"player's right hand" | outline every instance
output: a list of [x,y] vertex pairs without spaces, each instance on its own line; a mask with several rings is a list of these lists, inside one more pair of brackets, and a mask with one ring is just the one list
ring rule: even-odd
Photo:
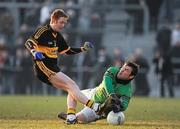
[[45,58],[43,54],[41,53],[43,52],[33,52],[33,56],[35,60],[41,60]]
[[120,105],[121,103],[120,99],[119,99],[115,93],[110,94],[109,96],[111,99],[111,103],[114,104]]
[[94,47],[93,43],[86,41],[83,46],[83,50],[86,51],[88,51]]

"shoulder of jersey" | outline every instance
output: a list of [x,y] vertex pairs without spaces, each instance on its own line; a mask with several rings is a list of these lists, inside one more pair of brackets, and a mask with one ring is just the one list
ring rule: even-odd
[[44,27],[39,28],[36,32],[34,36],[35,39],[37,39],[46,31],[50,29],[46,26],[42,26]]

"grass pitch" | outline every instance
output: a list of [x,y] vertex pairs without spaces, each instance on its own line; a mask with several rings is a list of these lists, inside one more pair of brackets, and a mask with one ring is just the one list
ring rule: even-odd
[[[58,120],[57,115],[60,111],[66,111],[66,97],[56,96],[0,96],[0,129],[68,129],[85,129],[89,128],[94,129],[180,129],[180,99],[171,99],[165,98],[167,99],[153,98],[132,98],[128,110],[125,112],[126,120],[124,125],[118,126],[109,125],[105,120],[101,120],[93,123],[87,124],[68,125],[64,124],[62,120]],[[80,105],[78,105],[78,110],[83,107]]]

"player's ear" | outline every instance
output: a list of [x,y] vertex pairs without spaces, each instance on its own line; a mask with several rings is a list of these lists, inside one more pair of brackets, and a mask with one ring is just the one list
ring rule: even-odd
[[130,75],[129,78],[130,80],[134,78],[134,75]]

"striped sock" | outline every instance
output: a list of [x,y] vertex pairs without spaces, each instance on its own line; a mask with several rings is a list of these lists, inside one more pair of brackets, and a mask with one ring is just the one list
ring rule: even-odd
[[94,103],[95,102],[89,99],[86,104],[87,107],[92,108]]
[[92,109],[96,112],[98,112],[100,108],[98,103],[96,103],[92,100],[88,100],[86,104],[86,106]]
[[67,111],[68,116],[70,114],[75,114],[76,112],[77,111],[73,108],[69,108]]
[[68,121],[72,121],[76,120],[76,116],[75,112],[76,112],[74,108],[69,108],[67,111],[67,116],[66,120]]

